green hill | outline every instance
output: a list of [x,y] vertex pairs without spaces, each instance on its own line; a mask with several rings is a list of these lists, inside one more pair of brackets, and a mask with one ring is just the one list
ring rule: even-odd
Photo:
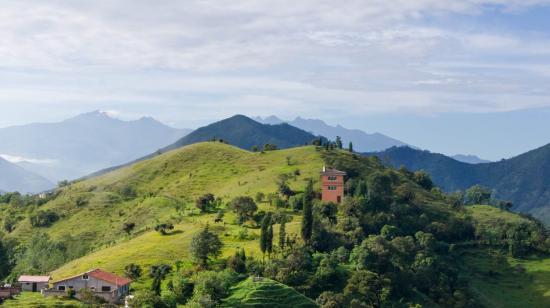
[[299,293],[292,288],[272,280],[264,278],[255,278],[251,277],[237,285],[231,289],[232,295],[224,300],[223,307],[270,307],[274,308],[293,307],[301,308],[312,307],[319,307],[315,302]]
[[[249,152],[220,142],[204,142],[183,147],[99,176],[70,184],[41,199],[35,196],[17,206],[10,204],[0,204],[1,225],[6,233],[0,236],[7,247],[16,247],[13,255],[17,263],[11,274],[50,272],[55,280],[98,267],[123,275],[125,266],[133,262],[147,271],[151,265],[166,263],[180,269],[166,278],[175,285],[180,274],[193,281],[201,274],[190,260],[189,248],[192,237],[208,223],[224,244],[221,254],[212,264],[215,273],[226,267],[226,258],[233,257],[236,250],[245,249],[247,256],[247,276],[263,273],[265,284],[249,279],[236,285],[218,298],[228,305],[236,301],[243,301],[249,304],[312,305],[311,298],[337,305],[366,300],[364,276],[384,285],[386,280],[391,282],[388,302],[447,306],[496,301],[491,292],[478,283],[491,260],[490,251],[497,250],[522,262],[518,257],[528,257],[545,265],[545,233],[536,221],[488,206],[472,206],[452,205],[451,197],[431,189],[428,181],[411,172],[387,168],[376,158],[364,157],[343,151],[310,146],[260,153]],[[236,196],[254,196],[259,192],[272,195],[278,190],[277,183],[283,175],[293,192],[303,193],[309,179],[314,179],[314,189],[318,190],[319,172],[324,165],[347,171],[349,179],[346,185],[348,196],[343,204],[333,209],[316,202],[314,214],[316,221],[309,249],[301,249],[300,233],[302,213],[289,207],[277,208],[266,202],[259,202],[259,211],[285,213],[291,220],[285,225],[289,238],[297,237],[296,247],[286,251],[276,250],[269,261],[265,262],[259,247],[260,228],[252,220],[238,226],[235,215],[225,207]],[[224,223],[215,223],[216,211],[201,214],[195,206],[195,198],[210,192],[220,199],[219,210],[225,210]],[[149,290],[153,279],[145,274],[132,285],[135,290]],[[544,303],[543,288],[547,285],[544,274],[530,294]],[[174,223],[175,229],[166,236],[154,231],[154,225],[165,222]],[[507,291],[506,278],[495,278],[495,284]],[[277,243],[281,223],[274,223],[273,237]],[[136,227],[127,234],[122,228],[125,223],[134,223]],[[513,303],[527,302],[518,295]],[[194,301],[204,300],[198,295],[193,295]],[[505,263],[500,271],[507,272]]]
[[514,202],[514,211],[532,214],[550,224],[550,144],[515,157],[497,162],[472,165],[457,161],[444,155],[405,147],[395,147],[382,152],[368,154],[377,156],[384,162],[395,167],[405,166],[411,170],[425,170],[430,174],[436,184],[447,191],[463,190],[478,184],[491,188],[497,198]]

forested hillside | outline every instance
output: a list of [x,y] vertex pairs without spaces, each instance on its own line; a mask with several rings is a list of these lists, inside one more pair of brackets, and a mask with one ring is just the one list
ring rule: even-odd
[[[275,305],[335,307],[381,306],[472,307],[500,303],[499,298],[482,283],[491,277],[496,288],[513,295],[514,288],[500,280],[511,266],[524,259],[545,262],[549,247],[546,232],[537,221],[489,206],[465,206],[461,200],[437,190],[425,173],[385,167],[376,157],[364,157],[341,150],[334,144],[275,150],[253,153],[216,141],[186,146],[100,176],[69,184],[42,198],[6,194],[0,200],[1,249],[0,276],[12,281],[21,273],[43,274],[50,272],[55,280],[98,267],[132,278],[135,306],[174,307],[178,304],[193,306],[233,306],[237,300],[255,308],[269,301]],[[347,171],[346,198],[342,204],[324,203],[319,200],[319,173],[323,165]],[[538,305],[549,304],[542,293],[550,286],[542,280],[528,292],[531,299],[509,296],[511,306],[527,303]],[[530,278],[532,268],[526,262],[523,271],[514,277],[520,280]],[[488,252],[500,254],[499,263],[491,266],[493,258]],[[539,269],[539,277],[550,274],[550,267]]]
[[378,156],[384,163],[396,167],[404,166],[412,170],[425,170],[430,174],[435,183],[446,191],[450,192],[458,190],[465,190],[474,185],[482,185],[491,189],[496,197],[500,199],[512,201],[514,205],[513,211],[530,213],[550,224],[550,144],[513,158],[497,162],[472,165],[460,162],[443,155],[404,147],[392,148],[383,152],[367,154]]

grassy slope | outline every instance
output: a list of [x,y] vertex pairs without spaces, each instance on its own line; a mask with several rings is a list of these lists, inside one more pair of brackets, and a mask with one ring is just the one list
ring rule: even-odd
[[[539,257],[535,256],[525,259],[510,258],[504,253],[495,249],[475,248],[462,251],[464,263],[462,267],[468,278],[472,289],[482,303],[489,307],[550,307],[550,259],[543,256]],[[490,225],[504,221],[511,223],[518,223],[527,220],[521,216],[486,205],[467,206],[467,211],[476,222]],[[517,265],[522,266],[518,271]]]
[[312,300],[299,293],[292,288],[285,285],[269,279],[263,279],[256,281],[252,278],[248,278],[231,289],[232,294],[224,302],[225,307],[298,307],[306,308],[307,307],[319,307]]
[[54,297],[49,297],[45,298],[38,292],[24,292],[19,295],[14,298],[15,299],[8,300],[2,304],[2,307],[13,308],[19,308],[42,307],[60,307],[73,308],[85,307],[79,301],[60,298]]
[[[53,209],[65,217],[50,227],[41,229],[55,238],[62,238],[68,235],[85,240],[95,249],[104,248],[128,239],[121,229],[123,223],[129,221],[136,223],[136,232],[147,232],[158,221],[172,221],[178,223],[182,218],[193,214],[194,199],[203,193],[210,192],[223,198],[225,202],[238,195],[253,195],[259,191],[266,193],[275,192],[277,179],[280,174],[289,173],[299,168],[302,174],[288,183],[293,189],[302,190],[305,185],[305,178],[317,179],[323,162],[314,147],[303,147],[263,153],[252,153],[224,144],[209,142],[184,147],[122,169],[66,187],[58,197],[42,207]],[[10,235],[24,241],[28,238],[28,234],[34,230],[27,219],[19,223],[15,231]],[[131,200],[123,200],[119,193],[127,184],[136,190],[139,196]],[[87,200],[88,204],[81,207],[74,205],[79,197]],[[286,157],[291,157],[291,166],[287,165]]]

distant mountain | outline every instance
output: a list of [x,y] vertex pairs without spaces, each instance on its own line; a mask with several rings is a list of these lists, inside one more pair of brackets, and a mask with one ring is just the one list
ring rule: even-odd
[[407,147],[395,147],[382,152],[366,154],[378,156],[385,163],[398,167],[403,165],[412,170],[425,170],[430,173],[435,183],[447,191],[463,190],[477,184],[483,185],[493,189],[495,197],[514,202],[514,211],[530,213],[540,218],[547,223],[550,223],[550,144],[509,159],[497,162],[478,164],[471,164],[460,162],[444,155],[430,152],[417,150]]
[[53,182],[65,179],[74,179],[100,169],[130,161],[140,157],[172,143],[188,133],[189,131],[169,127],[149,117],[145,117],[134,121],[124,121],[110,117],[104,112],[94,111],[57,123],[36,123],[25,125],[0,128],[0,155],[6,157],[27,169],[46,177]]
[[214,138],[222,139],[228,143],[244,149],[249,150],[254,146],[262,147],[267,143],[276,145],[281,149],[304,145],[314,140],[316,136],[303,130],[290,125],[286,123],[270,125],[260,123],[252,119],[242,115],[236,115],[229,118],[198,129],[187,135],[164,149],[162,150],[170,150],[194,143],[211,140]]
[[[354,150],[360,152],[368,152],[381,151],[394,146],[406,146],[404,142],[398,140],[379,133],[374,133],[370,134],[357,129],[348,129],[341,126],[342,125],[332,126],[328,125],[324,121],[316,119],[306,119],[299,117],[291,121],[286,121],[288,124],[312,133],[316,135],[321,135],[335,141],[337,135],[341,137],[345,146],[347,146],[350,141],[353,142]],[[285,122],[275,116],[270,116],[266,118],[256,117],[254,119],[262,123],[269,124],[279,124]]]
[[56,185],[46,179],[38,175],[24,169],[1,158],[0,159],[0,192],[7,192],[18,191],[22,193],[35,193],[47,190],[52,188]]
[[474,164],[487,163],[491,162],[491,161],[479,158],[478,156],[474,155],[469,155],[457,154],[450,157],[458,161],[464,162],[465,163]]

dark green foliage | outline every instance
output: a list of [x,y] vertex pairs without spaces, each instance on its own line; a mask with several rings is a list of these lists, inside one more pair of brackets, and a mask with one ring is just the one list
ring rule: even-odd
[[336,140],[335,142],[338,149],[342,149],[343,147],[342,140],[340,136],[338,136],[337,135]]
[[312,235],[313,225],[312,200],[308,191],[311,181],[309,185],[308,183],[308,188],[304,194],[303,205],[302,219],[301,230],[301,236],[305,243],[309,243]]
[[546,210],[550,197],[550,144],[512,158],[491,163],[471,164],[460,162],[440,154],[403,147],[392,148],[380,153],[367,154],[376,155],[383,161],[395,167],[403,165],[412,170],[426,170],[430,175],[436,185],[448,192],[464,190],[475,185],[480,185],[490,188],[494,193],[494,197],[503,200],[509,200],[515,205],[514,210],[521,212],[529,212],[533,213],[546,222],[550,222],[550,211]]
[[170,231],[174,229],[174,225],[171,223],[159,223],[161,224],[157,224],[154,229],[158,232],[163,235],[165,235]]
[[206,227],[194,236],[191,242],[190,249],[191,254],[194,259],[198,262],[201,267],[207,267],[207,262],[209,257],[218,257],[221,253],[221,249],[223,245],[218,236],[210,231],[208,224]]
[[29,216],[29,218],[32,226],[37,227],[45,227],[49,226],[59,220],[59,216],[54,211],[50,210],[40,210]]
[[151,266],[150,270],[149,275],[153,280],[151,286],[151,291],[155,292],[158,295],[160,295],[161,287],[162,280],[171,272],[172,268],[171,266],[165,264],[161,264],[159,265],[155,265]]
[[237,250],[235,254],[233,256],[228,259],[228,263],[227,264],[229,268],[230,268],[237,273],[246,273],[246,257],[244,249],[240,249],[242,250]]
[[129,235],[135,227],[135,223],[131,222],[125,222],[122,227],[122,230],[128,234]]
[[276,144],[272,144],[266,143],[263,148],[264,151],[273,151],[278,149],[278,148]]
[[280,178],[279,182],[277,184],[279,194],[280,194],[286,198],[288,200],[289,197],[294,195],[295,194],[294,191],[292,191],[287,183],[286,178]]
[[215,198],[213,194],[209,193],[203,195],[198,198],[197,199],[195,203],[196,206],[200,211],[202,213],[208,212],[212,210],[215,205]]
[[158,308],[165,308],[165,306],[161,300],[160,296],[153,291],[141,290],[134,293],[134,297],[128,301],[131,307],[137,307]]
[[350,140],[348,147],[348,150],[351,154],[353,151],[353,144]]
[[129,264],[130,265],[125,266],[125,273],[126,277],[131,278],[129,279],[135,280],[141,277],[142,273],[142,270],[140,266],[133,263]]
[[272,249],[273,234],[272,229],[272,213],[268,212],[264,217],[261,224],[260,243],[260,249],[264,255],[266,253],[271,253]]
[[344,295],[349,303],[349,305],[354,307],[356,306],[363,305],[376,308],[382,307],[383,304],[389,296],[391,291],[390,283],[391,283],[390,279],[376,273],[364,270],[360,270],[353,273],[344,291]]
[[279,234],[278,245],[281,250],[285,248],[286,232],[286,221],[282,221],[280,224]]
[[227,270],[218,272],[212,271],[200,271],[194,279],[195,283],[193,296],[191,300],[193,306],[210,307],[214,307],[220,304],[221,300],[225,298],[229,295],[230,287],[236,283],[239,277],[234,272]]
[[255,201],[258,203],[263,202],[265,198],[265,194],[262,192],[257,192],[255,197]]
[[233,211],[238,215],[238,224],[242,224],[246,221],[252,218],[254,214],[257,210],[257,205],[251,197],[245,196],[241,196],[233,199],[229,204],[229,208]]

